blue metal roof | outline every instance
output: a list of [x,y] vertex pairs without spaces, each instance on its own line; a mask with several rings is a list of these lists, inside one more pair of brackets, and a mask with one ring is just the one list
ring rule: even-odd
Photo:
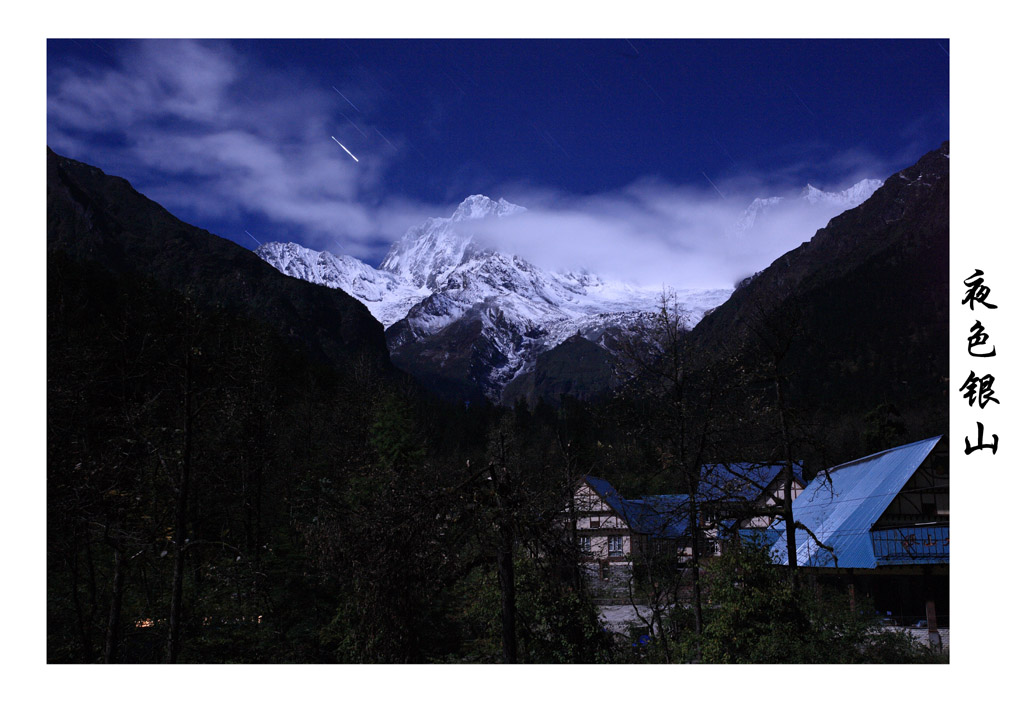
[[630,513],[632,509],[627,503],[609,482],[603,479],[591,476],[584,476],[583,479],[598,495],[602,499],[613,509],[619,517],[631,524]]
[[[679,539],[688,533],[688,510],[689,494],[650,495],[628,500],[623,498],[607,480],[591,476],[584,476],[584,480],[634,531],[658,538]],[[776,478],[785,467],[781,464],[749,463],[703,465],[700,503],[755,500]],[[801,463],[795,463],[798,471]]]
[[639,532],[647,534],[657,538],[681,538],[686,534],[689,514],[688,507],[689,499],[688,495],[659,495],[645,496],[629,502],[635,507],[636,524],[632,526]]
[[624,500],[607,480],[587,475],[582,478],[595,492],[615,510],[619,512],[619,508]]
[[585,475],[583,479],[633,531],[658,537],[671,538],[681,537],[685,532],[686,511],[685,506],[688,499],[687,495],[667,495],[647,497],[631,500],[624,499],[607,480]]
[[[701,485],[702,501],[752,501],[758,498],[784,470],[785,465],[780,463],[722,463],[703,466]],[[795,461],[794,466],[794,478],[802,487],[804,483],[800,477],[802,470],[802,461]]]
[[766,547],[770,547],[780,536],[784,536],[785,530],[785,523],[780,519],[770,526],[763,528],[753,528],[737,529],[736,533],[739,537],[741,542],[747,545],[760,548]]
[[[879,563],[872,545],[871,528],[940,440],[941,436],[932,438],[888,450],[828,469],[818,474],[793,503],[794,519],[811,530],[817,539],[832,552],[818,544],[805,532],[798,529],[796,535],[798,566],[854,568],[875,568]],[[772,553],[780,563],[787,560],[786,540],[783,535],[773,544]]]

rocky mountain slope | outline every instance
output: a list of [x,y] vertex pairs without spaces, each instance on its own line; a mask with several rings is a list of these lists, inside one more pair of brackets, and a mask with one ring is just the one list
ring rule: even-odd
[[835,217],[809,241],[780,257],[769,267],[741,284],[730,299],[704,318],[688,336],[688,341],[720,358],[731,357],[749,365],[769,355],[768,343],[790,348],[780,362],[781,375],[790,379],[790,403],[807,415],[830,416],[829,423],[837,427],[836,415],[852,417],[862,431],[864,415],[883,404],[901,414],[912,439],[948,431],[949,315],[949,142],[889,178],[862,204]]

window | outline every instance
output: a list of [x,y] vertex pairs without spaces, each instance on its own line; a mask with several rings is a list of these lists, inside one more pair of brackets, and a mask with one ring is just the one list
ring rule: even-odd
[[623,555],[623,536],[609,536],[608,540],[609,554],[611,556],[619,556]]
[[582,536],[578,539],[581,553],[586,554],[591,554],[591,540],[590,536]]
[[591,516],[590,521],[590,528],[595,529],[600,528],[600,517],[596,516]]

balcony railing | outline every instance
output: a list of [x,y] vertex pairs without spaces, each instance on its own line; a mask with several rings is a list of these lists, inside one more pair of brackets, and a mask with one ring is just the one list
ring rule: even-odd
[[875,556],[882,562],[913,561],[941,561],[948,562],[949,554],[949,524],[936,524],[924,526],[897,526],[871,531],[872,544]]

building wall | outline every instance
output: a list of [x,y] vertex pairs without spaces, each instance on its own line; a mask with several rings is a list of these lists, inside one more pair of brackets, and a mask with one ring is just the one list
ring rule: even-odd
[[949,505],[949,487],[948,472],[936,468],[937,463],[933,462],[918,469],[878,520],[875,526],[898,525],[902,523],[935,522],[948,522],[950,510]]
[[[576,530],[578,538],[590,538],[591,547],[589,557],[593,559],[608,559],[612,565],[628,564],[624,561],[632,554],[631,534],[627,525],[588,484],[582,483],[575,494]],[[622,554],[612,555],[609,551],[609,537],[618,537],[622,539]]]
[[[779,477],[766,491],[764,495],[754,502],[753,510],[765,509],[775,507],[781,507],[785,501],[784,478]],[[775,517],[765,515],[753,517],[742,522],[741,528],[767,528]],[[794,481],[791,488],[792,498],[794,502],[804,489],[798,482]]]

